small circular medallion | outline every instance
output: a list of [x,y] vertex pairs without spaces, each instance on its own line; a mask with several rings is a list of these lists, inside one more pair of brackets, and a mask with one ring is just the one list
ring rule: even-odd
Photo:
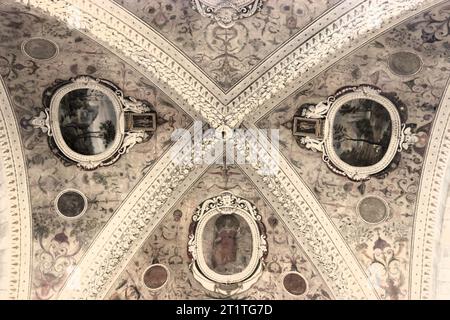
[[56,43],[47,39],[41,38],[32,38],[27,40],[22,43],[22,52],[27,56],[33,59],[43,61],[50,60],[56,57],[59,53],[59,48]]
[[421,59],[417,54],[410,52],[404,51],[400,51],[402,52],[397,52],[390,55],[388,61],[388,65],[390,69],[394,74],[402,76],[409,76],[413,75],[417,73],[421,70],[423,63]]
[[290,294],[297,297],[305,295],[308,291],[308,284],[304,276],[297,272],[288,272],[283,278],[283,286],[286,291]]
[[373,224],[378,224],[384,221],[388,218],[389,214],[389,206],[387,202],[383,199],[377,196],[367,196],[360,201],[357,206],[357,212],[366,223]]
[[155,264],[148,267],[143,274],[142,280],[144,284],[148,289],[152,290],[156,290],[160,289],[166,285],[168,281],[169,277],[169,271],[167,267],[161,264]]
[[65,218],[74,219],[72,218],[77,218],[81,216],[86,212],[88,205],[88,201],[86,196],[81,192],[77,190],[72,189],[68,189],[63,191],[56,197],[55,202],[55,208],[58,214],[59,214]]

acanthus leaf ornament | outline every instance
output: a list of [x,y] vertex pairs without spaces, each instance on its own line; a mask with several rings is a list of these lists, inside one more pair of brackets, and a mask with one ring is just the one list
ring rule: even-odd
[[417,134],[413,132],[412,128],[411,127],[404,124],[403,126],[402,124],[402,129],[400,138],[399,147],[399,152],[408,150],[411,146],[419,142],[419,138]]

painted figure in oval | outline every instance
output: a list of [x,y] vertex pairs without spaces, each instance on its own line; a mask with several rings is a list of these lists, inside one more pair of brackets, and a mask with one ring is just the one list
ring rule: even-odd
[[223,214],[211,219],[206,226],[203,234],[204,248],[204,253],[208,267],[212,269],[213,271],[223,275],[232,275],[243,271],[249,264],[252,254],[252,244],[253,240],[249,225],[243,218],[236,214]]
[[215,227],[215,234],[213,248],[212,265],[214,269],[219,270],[224,266],[231,262],[235,262],[237,257],[237,237],[240,230],[240,224],[238,220],[235,216],[231,215],[223,215],[216,220]]

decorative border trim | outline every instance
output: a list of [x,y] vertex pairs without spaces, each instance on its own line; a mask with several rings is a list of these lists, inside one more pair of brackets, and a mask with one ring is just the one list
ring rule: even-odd
[[9,244],[6,245],[9,255],[9,262],[8,269],[9,275],[8,294],[7,299],[28,299],[30,295],[31,281],[32,237],[32,227],[30,202],[26,167],[21,139],[19,133],[17,122],[7,88],[2,78],[0,77],[0,159],[2,163],[3,171],[7,193],[2,195],[2,197],[8,197],[7,204],[9,204],[8,211]]
[[436,277],[436,256],[440,233],[439,229],[445,209],[441,204],[445,202],[447,186],[443,185],[449,182],[446,179],[450,166],[450,82],[448,82],[441,104],[435,118],[424,163],[420,185],[418,192],[419,197],[417,201],[415,215],[411,254],[410,283],[410,290],[409,297],[414,300],[425,299],[433,299],[435,294],[434,289]]

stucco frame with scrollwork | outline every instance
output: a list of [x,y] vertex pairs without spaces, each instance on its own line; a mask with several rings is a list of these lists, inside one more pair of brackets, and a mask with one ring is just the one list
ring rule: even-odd
[[[255,206],[245,199],[236,196],[229,192],[225,192],[220,195],[204,202],[198,207],[194,216],[190,231],[188,249],[191,259],[191,263],[190,267],[196,280],[200,282],[207,290],[229,296],[248,290],[251,286],[257,282],[263,271],[265,258],[267,254],[267,246],[265,229],[257,210]],[[210,220],[218,215],[229,215],[234,214],[238,215],[244,219],[250,228],[252,237],[252,255],[248,264],[243,271],[230,275],[222,275],[210,269],[206,262],[203,252],[203,244],[202,240],[206,225]]]
[[[356,181],[366,180],[374,175],[384,171],[392,162],[398,152],[408,148],[409,141],[413,141],[412,133],[406,127],[402,122],[401,116],[397,106],[377,88],[369,85],[361,85],[359,86],[347,87],[340,90],[336,94],[317,104],[304,107],[300,111],[301,118],[310,119],[324,119],[324,136],[323,140],[318,140],[307,137],[300,138],[300,143],[304,144],[306,148],[323,153],[323,159],[332,171]],[[333,137],[334,133],[333,126],[336,116],[342,106],[349,102],[357,99],[366,99],[374,101],[383,106],[389,113],[391,124],[391,135],[389,145],[384,155],[381,160],[371,166],[359,167],[353,166],[343,161],[338,155],[333,144]],[[299,118],[295,117],[293,122]]]
[[[47,89],[44,93],[43,101],[44,109],[39,116],[31,120],[32,125],[43,130],[50,137],[49,141],[55,152],[59,156],[69,163],[75,163],[79,167],[86,170],[93,170],[99,167],[107,166],[116,162],[122,155],[126,153],[136,144],[142,142],[151,138],[151,133],[156,130],[156,114],[151,106],[148,102],[139,100],[129,97],[125,97],[123,92],[115,85],[111,82],[107,80],[85,76],[79,76],[66,81],[57,80],[53,86]],[[60,128],[59,119],[59,110],[61,101],[65,95],[75,90],[88,89],[100,92],[107,96],[112,103],[117,122],[115,138],[110,147],[102,153],[94,155],[83,155],[76,152],[69,147],[65,141]],[[153,126],[145,130],[143,129],[135,130],[131,127],[127,131],[125,117],[126,112],[131,113],[152,115],[154,121]]]

